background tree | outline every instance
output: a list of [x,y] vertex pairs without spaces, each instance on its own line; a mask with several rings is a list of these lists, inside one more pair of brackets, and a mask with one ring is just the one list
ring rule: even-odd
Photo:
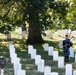
[[70,12],[68,12],[66,17],[67,21],[67,23],[70,29],[71,28],[73,30],[75,30],[76,28],[76,0],[71,0],[69,9],[67,10]]
[[52,19],[54,30],[63,29],[67,27],[68,29],[68,26],[66,26],[66,17],[68,12],[69,4],[68,2],[63,0],[61,1],[56,1],[52,0],[51,2],[50,0],[50,8],[52,12]]

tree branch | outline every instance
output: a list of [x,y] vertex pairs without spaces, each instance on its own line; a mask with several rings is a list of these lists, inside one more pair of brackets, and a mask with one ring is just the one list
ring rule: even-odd
[[15,0],[9,7],[9,8],[2,18],[4,22],[4,20],[5,20],[7,16],[10,11],[11,7],[15,2]]

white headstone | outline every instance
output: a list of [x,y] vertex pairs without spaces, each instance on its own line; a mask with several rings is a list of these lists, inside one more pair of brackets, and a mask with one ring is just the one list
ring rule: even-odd
[[48,54],[49,56],[53,56],[53,47],[51,45],[48,50]]
[[50,66],[46,66],[45,68],[44,66],[44,75],[50,75],[51,71],[51,67]]
[[73,75],[76,75],[76,70],[74,70],[73,73]]
[[32,54],[31,53],[33,49],[33,46],[31,45],[29,45],[28,48],[28,54]]
[[40,72],[44,72],[44,60],[42,58],[38,65],[38,71]]
[[74,59],[74,49],[72,48],[68,49],[70,50],[70,54],[69,57],[73,57]]
[[14,64],[14,75],[17,75],[17,71],[22,69],[22,65],[19,63],[18,64]]
[[60,0],[55,0],[55,2],[59,1]]
[[61,36],[61,30],[56,31],[58,32],[58,36]]
[[68,29],[64,29],[65,35],[68,33]]
[[59,57],[58,60],[58,68],[64,68],[64,57]]
[[58,73],[56,72],[51,72],[51,74],[49,75],[58,75]]
[[33,49],[31,53],[31,59],[35,59],[36,53],[36,49]]
[[18,70],[18,74],[16,75],[26,75],[26,71],[24,70]]
[[62,32],[64,32],[64,38],[65,36],[68,32],[68,30],[66,29]]
[[10,45],[13,45],[11,40],[9,43],[8,41],[8,47],[10,50]]
[[1,69],[1,75],[4,75],[4,71],[5,70]]
[[13,63],[18,63],[16,64],[20,63],[20,58],[17,57],[16,60],[17,61]]
[[12,55],[11,56],[11,63],[13,63],[17,61],[16,58],[17,58],[17,54],[16,53]]
[[20,58],[16,57],[14,58],[12,58],[12,63],[17,64],[21,63],[20,62]]
[[48,51],[49,45],[50,44],[46,43],[44,45],[44,51]]
[[9,51],[11,54],[14,53],[15,53],[15,48],[10,48]]
[[71,33],[71,29],[68,29],[68,33],[70,34]]
[[18,55],[14,52],[10,52],[10,58],[12,58]]
[[76,53],[75,55],[75,64],[76,62]]
[[53,61],[58,61],[58,51],[53,51]]
[[72,75],[72,64],[66,64],[66,68],[65,75]]
[[35,65],[38,65],[41,60],[41,55],[36,55],[35,58]]
[[22,64],[18,63],[19,64],[15,63],[12,65],[14,65],[14,69],[21,70],[22,68]]
[[63,48],[62,44],[63,42],[63,40],[60,40],[59,43],[59,48]]
[[60,30],[59,36],[62,37],[62,30]]
[[22,29],[23,28],[19,27],[18,27],[17,31],[18,29],[18,34],[22,34]]
[[27,32],[23,31],[22,32],[22,39],[25,39],[25,33]]
[[10,46],[9,44],[9,49],[15,48],[14,47],[14,45],[12,43]]
[[64,37],[66,33],[65,30],[62,30],[61,33],[61,37]]
[[71,0],[67,0],[68,2],[69,4]]
[[76,35],[76,31],[75,30],[71,32],[71,37]]
[[11,48],[9,49],[10,57],[14,56],[15,52],[15,48]]

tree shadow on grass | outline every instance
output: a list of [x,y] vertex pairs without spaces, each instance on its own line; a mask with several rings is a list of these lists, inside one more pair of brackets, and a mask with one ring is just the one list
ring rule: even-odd
[[[36,44],[34,45],[33,45],[36,50],[37,48],[37,54],[41,55],[43,59],[47,60],[51,60],[54,59],[50,56],[48,56],[48,51],[44,51],[44,44]],[[54,48],[54,50],[58,50],[59,52],[58,43],[57,41],[52,41],[44,40],[46,41],[44,42],[49,44],[49,46],[53,46]]]
[[[11,41],[12,41],[15,46],[16,50],[16,52],[18,56],[21,60],[22,66],[23,64],[23,69],[26,69],[27,71],[27,75],[31,75],[29,74],[34,75],[44,75],[38,72],[37,71],[37,66],[35,65],[35,61],[31,59],[31,57],[28,53],[28,48],[26,47],[29,47],[25,44],[26,42],[26,40],[18,39],[11,39],[13,40],[8,40]],[[37,48],[37,54],[42,56],[40,57],[43,59],[45,59],[45,65],[48,65],[52,67],[52,71],[56,71],[60,73],[58,74],[64,75],[64,69],[58,69],[57,62],[55,62],[53,61],[53,57],[52,56],[48,56],[48,52],[46,51],[44,51],[43,44],[35,44],[33,45],[36,50]],[[0,55],[2,55],[6,57],[6,58],[10,58],[9,53],[8,45],[8,41],[6,39],[0,39]],[[54,48],[54,50],[58,50],[59,52],[60,53],[61,53],[59,48],[58,45],[58,41],[54,41],[50,40],[52,41],[45,40],[45,42],[46,42],[50,45],[48,46],[53,46]],[[9,75],[10,75],[9,73],[12,73],[11,75],[14,75],[13,74],[13,68],[9,63],[8,65],[10,66],[6,66],[6,73]],[[76,67],[74,63],[74,59],[71,58],[70,61],[70,63],[74,64],[73,65],[74,70]],[[11,71],[8,73],[8,71],[7,70]]]
[[12,41],[12,42],[14,45],[16,49],[17,47],[16,51],[20,51],[19,50],[23,52],[24,54],[23,49],[26,53],[27,49],[26,51],[27,46],[25,44],[26,40],[18,39],[10,39],[12,40],[2,39],[1,37],[0,42],[0,56],[4,56],[8,58],[9,56],[9,55],[8,42]]
[[58,51],[60,56],[62,56],[62,48],[59,48],[59,41],[50,41],[46,40],[46,42],[50,45],[48,46],[53,46],[54,50]]
[[58,50],[59,49],[59,45],[58,41],[50,41],[46,40],[45,42],[46,42],[50,45],[48,46],[53,46],[55,50]]
[[7,40],[5,39],[0,39],[0,56],[9,57],[8,48]]

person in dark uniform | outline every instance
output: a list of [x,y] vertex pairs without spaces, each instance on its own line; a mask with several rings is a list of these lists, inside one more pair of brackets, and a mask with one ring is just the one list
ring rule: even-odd
[[67,63],[69,61],[69,57],[70,53],[69,49],[72,45],[72,43],[71,43],[68,35],[65,35],[65,41],[64,39],[62,44],[63,48],[63,51],[64,59]]

